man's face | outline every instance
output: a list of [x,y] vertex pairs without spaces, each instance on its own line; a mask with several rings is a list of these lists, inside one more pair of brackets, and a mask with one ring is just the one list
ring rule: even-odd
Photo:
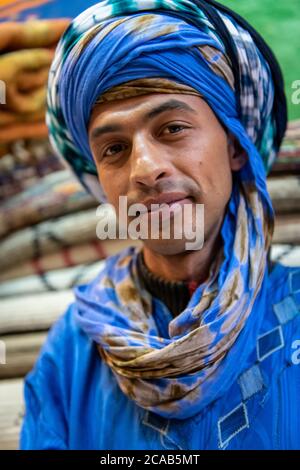
[[[100,104],[94,108],[89,125],[89,140],[92,153],[95,160],[100,182],[109,202],[113,205],[118,213],[119,207],[119,196],[127,196],[128,207],[134,203],[161,203],[166,199],[169,207],[175,199],[182,209],[186,203],[193,206],[191,223],[194,228],[195,220],[195,204],[204,204],[204,236],[205,240],[219,232],[232,189],[232,170],[239,170],[245,161],[237,156],[233,139],[229,138],[213,112],[206,102],[198,96],[181,94],[163,94],[156,93]],[[162,255],[179,254],[185,250],[186,239],[176,239],[166,240],[159,236],[159,239],[144,239],[144,245]],[[150,225],[154,213],[149,210],[143,217],[148,219]]]

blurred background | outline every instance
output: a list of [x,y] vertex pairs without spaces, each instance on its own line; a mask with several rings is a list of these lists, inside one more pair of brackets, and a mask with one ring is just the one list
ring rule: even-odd
[[[119,251],[129,242],[122,240],[99,240],[96,236],[96,201],[88,195],[51,149],[44,120],[47,76],[57,42],[72,17],[96,2],[79,0],[65,2],[57,0],[21,1],[0,0],[0,449],[18,449],[18,435],[23,413],[23,378],[32,367],[49,328],[72,300],[72,288],[91,279],[99,270],[106,257]],[[274,51],[283,69],[289,109],[289,126],[277,161],[268,179],[268,185],[276,213],[276,225],[272,250],[272,259],[288,265],[300,265],[300,10],[299,0],[223,0],[224,3],[242,15],[262,34]]]

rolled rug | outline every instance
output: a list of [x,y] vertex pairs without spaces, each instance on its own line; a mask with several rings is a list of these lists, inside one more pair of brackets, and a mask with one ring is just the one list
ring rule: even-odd
[[21,140],[15,141],[7,154],[0,158],[0,202],[17,194],[35,184],[42,178],[51,173],[65,169],[64,168],[61,161],[51,151],[48,139],[31,139],[27,141]]
[[23,413],[24,406],[23,389],[23,379],[18,379],[0,380],[0,401],[1,405],[0,414],[0,450],[17,450],[19,447],[19,436]]
[[16,298],[3,300],[1,301],[0,332],[0,336],[16,333],[45,330],[61,315],[63,310],[73,301],[74,295],[72,290],[63,290],[59,292],[47,292],[31,295],[24,295]]
[[0,143],[11,143],[18,139],[44,138],[47,137],[47,129],[45,123],[41,121],[37,121],[39,122],[18,123],[11,125],[4,126],[0,127]]
[[30,80],[32,73],[39,73],[41,70],[44,75],[44,70],[50,67],[54,52],[50,49],[40,48],[34,49],[25,49],[7,53],[0,56],[0,79],[5,83],[6,103],[3,110],[11,110],[23,113],[30,113],[39,111],[45,108],[46,89],[47,77],[43,83],[24,93],[23,85],[19,89],[20,77],[24,78],[23,82],[29,89]]
[[275,228],[273,238],[273,243],[278,244],[290,244],[295,245],[300,244],[300,213],[294,214],[282,214],[276,217],[275,224]]
[[69,170],[63,170],[46,176],[35,185],[15,196],[9,199],[3,203],[0,212],[0,236],[5,236],[11,231],[46,220],[52,217],[57,217],[72,212],[92,207],[96,207],[97,204],[94,198],[86,192],[79,182],[73,177]]
[[[84,210],[45,221],[41,223],[18,231],[8,236],[1,241],[0,260],[0,270],[3,270],[30,259],[34,257],[38,257],[55,252],[62,247],[81,244],[98,238],[96,232],[98,220],[95,209],[94,209]],[[115,218],[112,212],[106,216],[109,223],[114,223]]]
[[[30,113],[20,113],[12,111],[2,111],[0,107],[0,116],[1,134],[5,137],[4,131],[6,126],[10,126],[15,125],[21,123],[29,123],[33,122],[42,121],[44,117],[44,110],[40,110],[36,112]],[[9,139],[3,139],[4,143]],[[19,138],[23,138],[23,136]],[[3,133],[2,131],[3,128]]]
[[[61,160],[56,156],[54,154],[51,148],[48,138],[39,139],[38,138],[25,140],[23,139],[19,139],[6,146],[7,153],[0,158],[0,179],[3,174],[10,172],[12,179],[18,179],[18,172],[20,168],[25,169],[31,168],[29,169],[38,176],[44,176],[48,173],[65,169],[65,166]],[[26,179],[26,174],[22,175],[22,180]]]
[[[71,289],[75,286],[81,284],[91,281],[92,278],[98,274],[104,265],[103,265],[104,260],[88,264],[82,265],[46,272],[40,275],[32,275],[0,283],[0,297],[1,299],[18,296],[26,296],[32,294],[39,294],[43,292],[65,291]],[[5,304],[1,306],[4,308]]]
[[22,49],[42,47],[52,47],[57,43],[70,21],[68,18],[59,18],[51,20],[30,20],[23,22],[8,21],[1,24],[0,33],[0,52]]
[[277,215],[283,213],[300,213],[300,175],[291,176],[285,176],[268,178],[267,183],[268,190],[272,200],[273,206]]
[[286,134],[285,135],[285,139],[295,139],[300,140],[300,119],[296,120],[294,120],[289,122],[287,128]]
[[300,120],[288,122],[288,127],[277,159],[272,169],[272,174],[300,174]]
[[91,263],[104,259],[117,253],[129,245],[137,245],[139,242],[135,240],[123,240],[119,239],[115,240],[99,240],[95,239],[83,244],[60,248],[54,253],[38,257],[36,257],[1,272],[0,275],[0,291],[3,286],[2,283],[11,279],[22,278],[26,276],[36,275],[41,278],[54,270],[60,270],[64,268],[68,268],[84,264],[90,266]]

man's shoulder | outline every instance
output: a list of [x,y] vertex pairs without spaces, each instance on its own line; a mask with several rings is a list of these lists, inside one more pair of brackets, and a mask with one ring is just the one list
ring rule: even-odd
[[76,301],[70,304],[62,315],[55,321],[49,330],[47,337],[40,351],[39,360],[53,362],[62,361],[65,355],[71,357],[74,349],[79,340],[84,340],[83,333],[75,321],[75,317]]

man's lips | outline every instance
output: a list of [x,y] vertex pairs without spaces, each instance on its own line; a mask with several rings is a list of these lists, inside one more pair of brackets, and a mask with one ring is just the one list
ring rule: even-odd
[[145,206],[145,210],[140,213],[150,212],[154,212],[157,210],[161,209],[161,207],[153,207],[153,205],[159,206],[164,205],[168,205],[170,209],[177,204],[181,205],[185,203],[190,203],[192,198],[184,193],[174,192],[175,193],[171,193],[163,194],[156,198],[151,198],[147,199],[141,203]]

